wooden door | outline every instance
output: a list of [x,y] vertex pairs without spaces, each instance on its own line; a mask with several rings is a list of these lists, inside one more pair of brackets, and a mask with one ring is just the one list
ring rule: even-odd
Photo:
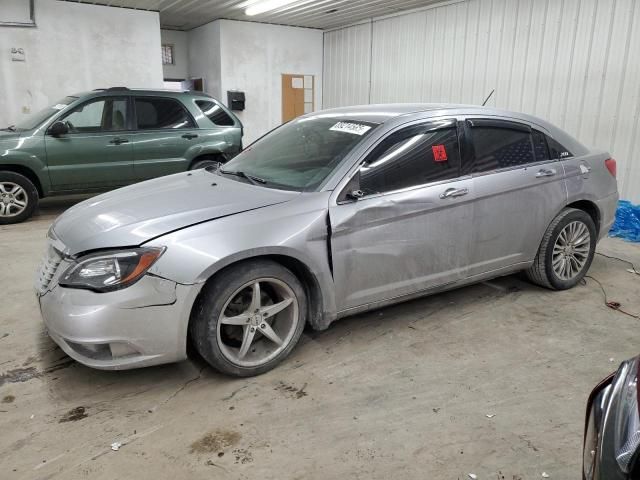
[[314,78],[312,75],[294,74],[282,74],[282,121],[287,122],[299,116],[314,111]]

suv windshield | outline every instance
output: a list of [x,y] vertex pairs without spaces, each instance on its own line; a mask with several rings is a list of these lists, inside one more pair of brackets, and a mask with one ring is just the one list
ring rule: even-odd
[[65,108],[71,103],[77,99],[77,97],[67,96],[48,107],[32,115],[15,125],[16,130],[29,130],[35,128],[44,122],[56,113]]
[[292,121],[272,131],[246,149],[221,168],[220,174],[229,173],[246,180],[257,179],[266,186],[299,191],[316,190],[349,152],[372,131],[377,124],[368,122],[330,118],[309,117]]

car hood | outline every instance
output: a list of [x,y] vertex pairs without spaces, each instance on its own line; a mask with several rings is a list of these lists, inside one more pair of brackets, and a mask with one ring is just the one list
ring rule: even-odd
[[0,130],[0,143],[3,143],[3,147],[6,142],[12,142],[14,143],[19,139],[21,135],[19,132],[15,132],[3,130]]
[[222,177],[205,170],[197,170],[154,179],[97,196],[75,205],[60,216],[52,226],[54,234],[66,247],[65,253],[71,255],[97,249],[136,246],[162,235],[195,224],[288,201],[300,193],[265,188]]

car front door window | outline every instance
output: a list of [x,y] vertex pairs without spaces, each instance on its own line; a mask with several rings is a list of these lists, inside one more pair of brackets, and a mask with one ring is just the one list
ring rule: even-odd
[[69,129],[69,133],[85,133],[108,132],[127,130],[128,100],[124,97],[114,97],[94,100],[81,105],[73,110],[62,119],[67,125]]
[[459,174],[460,156],[455,121],[445,128],[432,125],[419,125],[408,127],[390,135],[379,144],[366,159],[360,170],[360,188],[365,195],[385,193],[455,178]]

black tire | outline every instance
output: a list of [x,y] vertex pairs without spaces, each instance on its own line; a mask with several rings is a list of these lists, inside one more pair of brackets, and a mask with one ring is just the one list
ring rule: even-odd
[[[535,284],[554,290],[563,290],[571,288],[578,284],[586,274],[592,262],[595,252],[597,237],[597,231],[593,220],[590,215],[580,209],[566,208],[557,215],[546,230],[534,261],[531,267],[525,271],[526,277]],[[586,261],[577,274],[570,279],[561,279],[553,269],[553,249],[560,234],[565,227],[572,222],[582,222],[588,230],[590,235],[589,249]]]
[[[221,272],[203,288],[192,313],[190,328],[190,334],[193,345],[199,354],[215,369],[224,374],[239,377],[247,377],[262,374],[272,369],[289,355],[299,340],[305,326],[307,313],[307,301],[304,288],[294,274],[289,270],[276,262],[260,259],[258,260],[249,260],[227,268]],[[293,334],[283,350],[274,358],[259,366],[244,366],[234,363],[223,353],[218,342],[218,323],[223,308],[232,295],[245,284],[261,278],[274,278],[287,285],[296,296],[298,308],[298,322],[292,326]]]
[[[20,174],[8,171],[0,171],[0,184],[5,183],[10,183],[20,186],[24,191],[26,195],[26,207],[18,214],[7,216],[0,214],[0,224],[10,224],[19,223],[24,221],[31,217],[38,205],[39,195],[36,186],[26,177]],[[3,202],[2,193],[0,191],[0,202]]]
[[206,168],[211,168],[215,169],[219,166],[225,163],[223,157],[207,157],[202,159],[194,161],[192,165],[190,166],[189,170],[194,170]]

